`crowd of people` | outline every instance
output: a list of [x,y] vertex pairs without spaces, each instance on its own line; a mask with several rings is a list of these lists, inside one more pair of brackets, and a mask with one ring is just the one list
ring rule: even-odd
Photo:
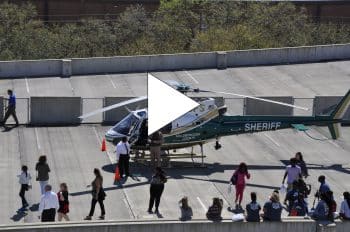
[[[337,211],[337,204],[333,197],[333,193],[330,187],[327,183],[324,175],[319,176],[318,180],[320,184],[318,191],[316,192],[312,207],[310,209],[308,198],[311,193],[311,186],[306,184],[305,181],[309,175],[307,167],[301,152],[297,152],[295,157],[291,158],[284,175],[281,188],[272,192],[267,202],[261,207],[257,199],[257,193],[253,192],[250,193],[251,202],[247,204],[244,211],[242,204],[246,181],[251,178],[247,164],[241,163],[230,178],[230,186],[235,185],[235,207],[246,214],[235,217],[241,220],[244,218],[249,222],[257,222],[262,219],[265,221],[280,221],[283,209],[287,210],[289,216],[308,216],[316,220],[325,220],[332,221],[336,218],[339,217],[345,220],[350,220],[350,196],[349,192],[343,192],[344,200],[341,202],[339,214]],[[47,162],[46,156],[40,156],[38,161],[35,166],[36,178],[40,186],[41,199],[39,206],[40,219],[43,222],[55,221],[56,215],[59,222],[63,219],[69,221],[69,199],[68,187],[66,183],[60,183],[58,193],[52,192],[52,187],[49,183],[49,178],[50,168]],[[165,172],[161,169],[160,148],[163,142],[163,137],[162,132],[158,131],[145,141],[150,144],[151,160],[152,167],[155,170],[150,182],[150,193],[148,213],[153,213],[160,214],[159,209],[160,202],[167,178]],[[101,211],[99,219],[103,220],[105,217],[105,209],[104,202],[106,195],[103,186],[103,178],[99,169],[95,168],[93,172],[95,177],[90,186],[92,198],[90,212],[83,220],[92,220],[94,213],[96,204],[99,203]],[[116,146],[117,162],[117,168],[119,169],[121,178],[132,176],[129,170],[130,150],[130,146],[125,136]],[[29,205],[26,199],[26,192],[31,189],[31,181],[32,177],[28,170],[28,166],[22,166],[21,173],[19,176],[20,189],[19,194],[22,204],[20,211],[26,211]],[[221,215],[223,208],[223,200],[216,197],[206,213],[207,219],[217,221],[222,219]],[[183,197],[180,201],[181,220],[190,220],[194,213],[189,205],[189,198]],[[13,92],[9,89],[9,103],[3,123],[3,125],[11,114],[18,125],[15,109],[16,103],[16,98]],[[284,200],[282,205],[279,195],[285,192]],[[315,208],[316,199],[319,200]]]

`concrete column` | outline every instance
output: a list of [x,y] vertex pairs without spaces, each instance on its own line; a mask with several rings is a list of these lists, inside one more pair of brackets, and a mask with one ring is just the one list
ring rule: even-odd
[[335,223],[329,224],[318,223],[316,228],[316,232],[336,232],[336,225]]
[[227,67],[227,52],[223,51],[217,51],[216,54],[217,65],[217,69],[226,69]]
[[62,59],[62,76],[65,77],[70,77],[72,74],[72,64],[71,66],[72,61],[69,59]]

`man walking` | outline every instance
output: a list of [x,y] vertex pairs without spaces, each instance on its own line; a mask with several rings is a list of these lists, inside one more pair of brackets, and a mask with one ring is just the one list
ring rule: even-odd
[[11,116],[14,118],[16,125],[15,124],[16,128],[19,124],[16,114],[16,97],[12,90],[9,89],[7,92],[9,97],[8,100],[8,106],[7,106],[5,115],[4,119],[1,124],[1,125],[5,125],[6,122],[10,115]]
[[46,185],[45,188],[45,194],[42,195],[41,200],[39,206],[39,212],[41,215],[41,222],[54,222],[57,209],[59,208],[59,204],[58,197],[56,193],[52,191],[52,186],[50,185]]
[[127,137],[123,137],[121,141],[117,144],[116,149],[117,158],[118,162],[118,166],[121,178],[122,176],[123,178],[123,174],[125,174],[125,176],[130,176],[129,170],[129,166],[130,154],[129,156],[130,150],[130,146],[128,142]]
[[[151,163],[154,168],[156,167],[160,167],[161,165],[161,156],[160,158],[161,152],[161,146],[163,143],[163,136],[161,132],[162,131],[157,131],[153,133],[150,138],[150,147]],[[156,165],[155,160],[157,160],[157,164]]]

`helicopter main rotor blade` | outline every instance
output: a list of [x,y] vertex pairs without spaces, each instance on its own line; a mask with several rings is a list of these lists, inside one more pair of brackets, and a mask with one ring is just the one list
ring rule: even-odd
[[295,105],[281,102],[267,99],[257,97],[246,95],[239,94],[226,92],[212,91],[207,90],[203,90],[195,89],[195,91],[200,92],[209,92],[221,94],[236,96],[246,98],[248,98],[261,101],[267,102],[271,103],[285,106],[299,109],[307,111],[309,110],[308,108]]
[[139,97],[135,98],[125,101],[102,108],[91,112],[80,116],[79,118],[82,119],[84,119],[100,113],[104,112],[121,107],[122,107],[129,104],[141,101],[147,99],[147,96],[141,96],[143,97]]

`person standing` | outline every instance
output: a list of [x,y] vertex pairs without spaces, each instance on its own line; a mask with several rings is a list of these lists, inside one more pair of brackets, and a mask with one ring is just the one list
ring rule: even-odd
[[[242,208],[241,205],[243,197],[243,193],[246,185],[245,178],[250,179],[250,175],[248,171],[247,165],[243,162],[241,162],[237,170],[234,172],[233,176],[235,176],[236,180],[235,187],[236,191],[236,195],[235,200],[236,208]],[[238,201],[238,205],[237,203]]]
[[318,181],[320,184],[320,186],[318,192],[316,193],[316,197],[320,197],[321,194],[326,193],[332,190],[330,189],[329,185],[326,182],[326,177],[324,175],[320,175],[318,179]]
[[130,146],[127,140],[127,137],[123,137],[121,141],[117,144],[116,149],[117,158],[118,162],[118,166],[121,178],[125,173],[125,176],[130,176],[129,170],[129,166],[130,154],[129,156],[130,150]]
[[191,220],[193,215],[193,213],[192,209],[189,205],[188,203],[188,199],[187,197],[183,197],[180,201],[180,205],[181,215],[180,220],[183,221]]
[[30,183],[31,177],[30,173],[28,173],[28,167],[24,165],[21,170],[22,171],[20,175],[18,175],[19,179],[19,182],[21,186],[19,194],[20,197],[22,202],[22,210],[25,210],[28,205],[29,205],[25,197],[25,192],[29,190]]
[[153,133],[150,138],[150,147],[151,163],[152,167],[160,167],[161,165],[161,146],[163,143],[163,136],[161,131],[157,131]]
[[165,172],[159,167],[157,167],[155,171],[155,173],[152,177],[150,188],[150,197],[149,204],[148,213],[153,213],[152,208],[153,210],[154,202],[155,204],[155,213],[158,214],[159,214],[159,207],[161,196],[164,190],[164,186],[167,181],[167,179],[165,175]]
[[45,192],[45,186],[48,184],[49,176],[50,169],[48,164],[47,163],[47,159],[45,155],[41,155],[43,156],[40,156],[35,168],[37,172],[36,179],[39,182],[41,190],[41,191],[42,196]]
[[250,203],[246,205],[246,210],[247,214],[246,219],[247,222],[260,222],[260,212],[261,208],[260,204],[257,203],[257,196],[255,192],[251,192],[251,201]]
[[99,169],[95,168],[94,171],[95,178],[92,182],[91,184],[92,190],[92,198],[90,211],[88,216],[85,217],[84,220],[91,220],[95,210],[96,203],[98,202],[100,206],[101,210],[101,215],[99,218],[99,219],[104,220],[105,218],[105,211],[104,202],[106,195],[103,188],[103,178],[101,174]]
[[69,221],[70,220],[68,215],[67,215],[69,212],[69,201],[68,196],[69,196],[67,184],[65,183],[61,183],[60,186],[60,190],[57,194],[59,202],[59,209],[57,210],[58,214],[58,221],[62,221],[63,217],[66,221]]
[[305,178],[307,178],[309,176],[307,167],[305,162],[303,158],[303,156],[301,152],[297,152],[295,155],[296,161],[297,159],[297,164],[301,169],[301,175]]
[[19,124],[18,119],[16,115],[16,97],[12,90],[8,89],[10,90],[7,90],[7,93],[9,97],[8,100],[8,106],[7,106],[5,115],[3,121],[0,123],[3,125],[5,125],[6,122],[10,115],[11,116],[14,118],[16,125],[15,123],[16,128]]
[[290,166],[289,164],[286,168],[285,174],[282,181],[283,186],[286,178],[287,178],[287,185],[288,185],[287,189],[288,191],[292,189],[293,183],[294,181],[299,179],[300,177],[301,179],[301,169],[298,165],[297,167],[297,161],[295,158],[291,158],[290,161]]
[[52,191],[52,186],[50,185],[46,185],[44,189],[45,189],[45,193],[42,195],[41,200],[39,206],[39,212],[41,215],[41,221],[44,222],[54,222],[55,220],[56,211],[59,207],[59,205],[58,198],[56,193]]

